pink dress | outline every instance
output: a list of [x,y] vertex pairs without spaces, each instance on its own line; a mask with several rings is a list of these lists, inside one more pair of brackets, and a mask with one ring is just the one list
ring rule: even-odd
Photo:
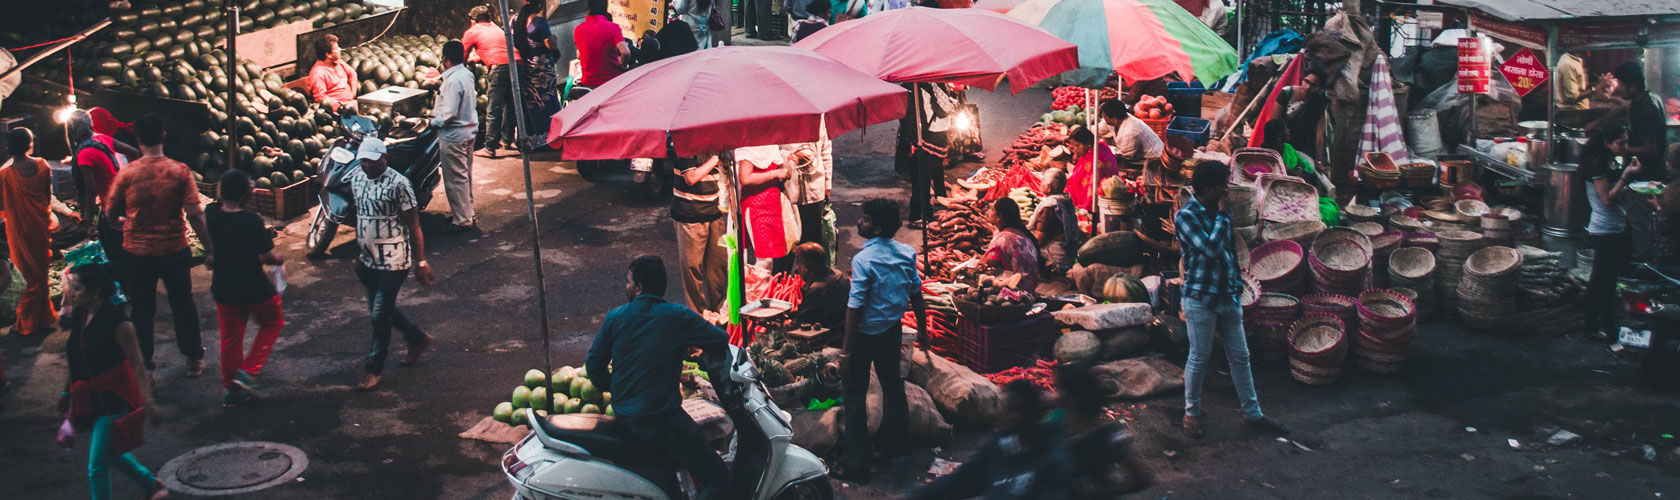
[[1033,241],[1014,232],[1001,230],[996,232],[985,254],[984,260],[989,263],[996,262],[1003,270],[1020,273],[1023,277],[1020,282],[1021,291],[1031,292],[1035,290],[1039,280],[1038,250]]
[[[773,183],[757,191],[745,194],[742,201],[742,206],[746,220],[749,242],[756,258],[771,259],[784,256],[790,251],[789,226],[785,220],[795,215],[787,211],[788,206],[784,200],[780,183]],[[754,164],[753,168],[758,172],[771,171],[780,168],[779,163],[772,163],[764,167]],[[796,239],[798,234],[792,234]],[[799,227],[794,223],[793,228]]]

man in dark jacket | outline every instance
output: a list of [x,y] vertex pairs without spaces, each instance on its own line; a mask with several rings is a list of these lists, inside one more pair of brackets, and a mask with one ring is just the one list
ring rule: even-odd
[[608,313],[586,359],[587,372],[598,389],[613,394],[614,413],[639,437],[680,465],[700,482],[699,500],[718,500],[728,497],[730,477],[726,466],[707,441],[702,430],[682,408],[679,382],[683,359],[692,347],[710,351],[727,348],[728,335],[688,308],[664,300],[667,276],[662,260],[658,256],[644,255],[632,261],[628,270],[626,294],[631,302]]
[[981,450],[968,457],[956,471],[938,479],[910,495],[910,500],[955,500],[971,498],[983,498],[987,500],[1055,500],[1071,498],[1068,489],[1072,481],[1073,464],[1069,450],[1054,428],[1042,422],[1047,413],[1047,406],[1041,391],[1028,380],[1015,380],[1005,386],[1004,416],[999,429],[1000,435],[985,444]]

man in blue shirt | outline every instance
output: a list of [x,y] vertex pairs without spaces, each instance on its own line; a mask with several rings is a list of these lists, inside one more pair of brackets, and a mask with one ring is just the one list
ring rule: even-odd
[[1192,180],[1194,195],[1176,215],[1175,234],[1180,247],[1184,280],[1182,304],[1190,343],[1190,351],[1185,368],[1185,413],[1182,424],[1184,433],[1193,438],[1203,437],[1201,397],[1203,379],[1214,335],[1218,335],[1225,347],[1232,380],[1235,386],[1245,419],[1252,428],[1286,434],[1289,428],[1263,414],[1254,388],[1239,299],[1242,285],[1232,240],[1231,212],[1226,206],[1230,168],[1218,161],[1203,161],[1196,165]]
[[843,382],[846,428],[842,462],[832,473],[840,479],[862,481],[867,479],[872,452],[867,423],[866,399],[870,384],[870,372],[872,365],[882,390],[882,415],[878,435],[885,446],[886,457],[895,458],[908,454],[908,405],[899,368],[902,342],[902,320],[907,305],[914,308],[919,338],[926,340],[926,304],[921,293],[921,282],[912,248],[892,239],[901,224],[898,203],[875,198],[863,204],[864,217],[858,222],[857,233],[869,239],[852,261],[852,274],[844,339],[845,373]]
[[700,481],[699,500],[715,500],[727,498],[730,486],[728,469],[706,440],[702,430],[682,408],[679,381],[683,361],[690,349],[697,347],[707,351],[727,348],[728,335],[686,307],[663,300],[668,276],[662,261],[658,256],[644,255],[633,260],[629,266],[626,294],[630,302],[609,312],[586,358],[587,371],[598,389],[612,393],[615,416],[648,444],[656,447]]

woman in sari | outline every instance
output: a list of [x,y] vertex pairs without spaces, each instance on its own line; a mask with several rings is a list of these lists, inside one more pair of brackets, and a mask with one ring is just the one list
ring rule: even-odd
[[30,156],[34,145],[34,135],[28,128],[15,128],[8,133],[8,144],[12,155],[0,168],[0,209],[4,213],[7,244],[12,259],[26,283],[26,288],[17,305],[14,333],[26,335],[53,331],[57,315],[49,296],[48,268],[51,260],[51,234],[55,227],[52,215],[53,210],[67,216],[73,213],[53,197],[50,168],[46,160]]
[[516,26],[524,29],[515,29],[516,47],[521,57],[519,72],[522,98],[525,115],[525,137],[520,146],[528,150],[547,148],[551,117],[560,110],[559,81],[553,63],[558,52],[549,25],[543,12],[544,2],[530,2],[520,10]]
[[1005,196],[994,201],[989,221],[997,228],[982,260],[989,268],[1022,274],[1016,289],[1029,292],[1035,291],[1039,280],[1038,249],[1020,213],[1020,208],[1014,200]]

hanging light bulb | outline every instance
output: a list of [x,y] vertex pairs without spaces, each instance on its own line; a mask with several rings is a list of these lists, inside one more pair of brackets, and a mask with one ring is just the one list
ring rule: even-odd
[[76,98],[74,94],[67,96],[67,104],[63,107],[57,110],[54,114],[54,120],[58,123],[62,124],[67,123],[74,111],[76,111]]

